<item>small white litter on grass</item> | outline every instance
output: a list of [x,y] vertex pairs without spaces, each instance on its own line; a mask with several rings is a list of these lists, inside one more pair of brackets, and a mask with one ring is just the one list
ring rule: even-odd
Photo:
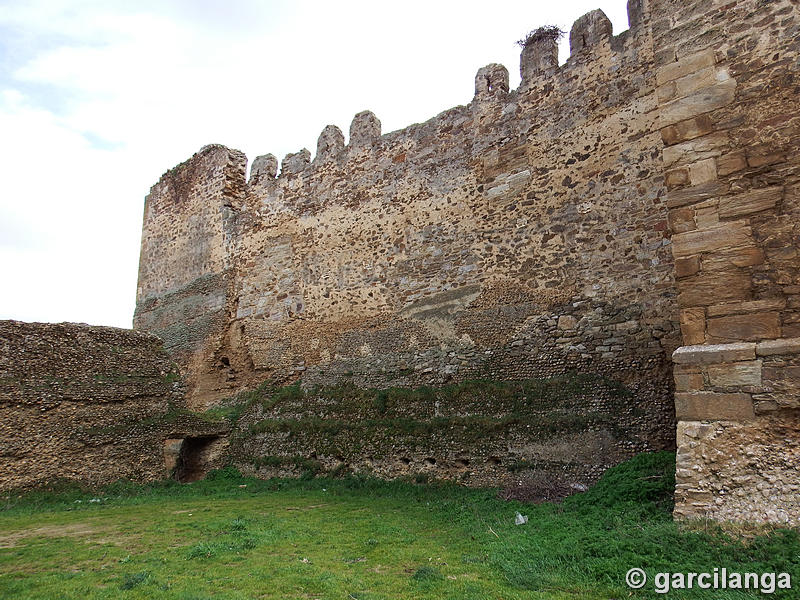
[[529,516],[525,515],[520,514],[522,513],[516,512],[515,520],[515,524],[518,525],[522,525],[527,523],[528,521],[528,517]]

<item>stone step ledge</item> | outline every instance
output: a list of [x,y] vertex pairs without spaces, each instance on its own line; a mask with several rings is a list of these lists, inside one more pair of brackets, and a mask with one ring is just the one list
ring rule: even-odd
[[698,365],[753,360],[758,356],[766,356],[800,354],[800,337],[795,337],[761,341],[762,342],[746,342],[723,344],[691,345],[680,347],[673,352],[672,359],[675,364],[684,365]]

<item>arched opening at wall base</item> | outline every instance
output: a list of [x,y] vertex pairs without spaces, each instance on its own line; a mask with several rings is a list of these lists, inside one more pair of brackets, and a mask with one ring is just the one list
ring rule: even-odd
[[167,440],[166,447],[168,451],[165,455],[167,468],[171,473],[171,477],[181,483],[189,483],[203,479],[210,470],[215,467],[215,458],[219,456],[225,444],[225,440],[217,435],[201,436]]

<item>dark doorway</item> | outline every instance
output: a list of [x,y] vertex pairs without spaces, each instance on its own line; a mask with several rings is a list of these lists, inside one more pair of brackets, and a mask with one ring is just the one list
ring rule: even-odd
[[207,437],[184,438],[179,454],[174,476],[178,481],[183,483],[196,481],[202,479],[210,468],[209,464],[213,448],[215,444],[219,440],[218,436],[205,436]]

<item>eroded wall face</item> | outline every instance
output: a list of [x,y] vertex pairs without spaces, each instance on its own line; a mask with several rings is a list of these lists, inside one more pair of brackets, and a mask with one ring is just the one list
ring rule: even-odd
[[246,408],[231,439],[231,458],[241,471],[261,477],[300,475],[306,471],[339,474],[355,471],[388,478],[451,479],[467,485],[502,487],[506,496],[526,500],[553,500],[576,492],[596,480],[605,469],[626,459],[633,452],[657,438],[658,430],[636,430],[632,424],[646,416],[628,388],[611,378],[585,374],[570,374],[549,379],[518,382],[470,381],[438,387],[367,390],[346,384],[313,389],[285,388]]
[[191,398],[217,388],[219,376],[206,368],[226,334],[232,302],[233,271],[231,262],[235,243],[235,218],[244,194],[246,157],[238,152],[214,145],[205,147],[189,160],[164,175],[146,197],[134,328],[157,334],[187,377]]
[[[612,378],[630,390],[623,407],[604,387],[573,412],[615,414],[615,424],[582,434],[603,440],[602,449],[587,458],[571,450],[583,438],[550,433],[541,443],[555,447],[547,470],[578,472],[577,481],[589,482],[603,469],[639,451],[673,447],[674,425],[669,355],[679,342],[673,273],[666,214],[651,39],[639,12],[631,30],[612,39],[606,17],[597,10],[574,25],[574,52],[564,67],[557,68],[552,40],[525,51],[522,88],[509,93],[506,68],[491,64],[477,73],[475,98],[424,123],[382,136],[375,116],[364,112],[354,119],[347,147],[338,127],[325,128],[313,162],[307,150],[285,158],[278,177],[273,157],[256,158],[244,198],[225,227],[234,232],[230,245],[214,240],[215,251],[226,252],[226,326],[213,335],[193,334],[192,339],[205,345],[187,368],[198,383],[191,393],[194,405],[208,405],[267,378],[287,383],[301,376],[305,386],[350,382],[359,388],[438,385],[479,378],[514,380],[555,377],[573,370]],[[192,277],[211,277],[196,271],[165,291],[154,290],[137,308],[137,326],[160,333],[172,349],[171,334],[203,317]],[[210,206],[196,185],[181,210],[163,202],[165,213],[148,212],[143,243],[155,253],[176,234],[173,222],[194,218],[193,205]],[[504,451],[503,462],[533,458],[522,438]],[[184,165],[154,188],[149,199],[168,197],[164,181],[189,171]],[[285,451],[308,456],[315,448],[312,440]],[[470,414],[492,413],[493,407],[472,406]],[[155,281],[160,271],[142,267],[148,281]],[[173,266],[161,260],[157,265],[169,278]],[[203,214],[201,222],[219,222],[217,214]],[[308,414],[327,415],[309,402]],[[217,265],[205,271],[222,273]]]
[[166,478],[169,474],[164,461],[164,439],[171,433],[183,433],[179,421],[166,422],[164,417],[183,405],[183,390],[174,363],[156,336],[128,330],[72,324],[47,324],[0,321],[0,489],[18,489],[63,480],[75,480],[93,484],[105,483],[124,478],[142,481]]
[[664,142],[664,168],[684,347],[675,354],[676,409],[679,422],[676,516],[788,523],[799,522],[797,448],[800,435],[798,354],[800,350],[800,176],[800,103],[800,11],[796,2],[776,0],[769,2],[655,2],[651,16],[656,50],[659,120]]

